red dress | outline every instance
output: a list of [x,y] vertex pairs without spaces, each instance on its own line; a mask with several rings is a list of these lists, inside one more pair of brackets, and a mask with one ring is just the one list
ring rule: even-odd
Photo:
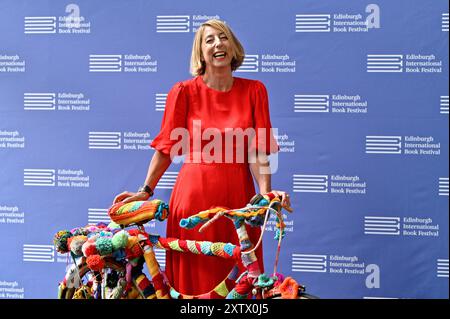
[[[170,213],[167,224],[167,236],[183,239],[229,242],[239,244],[233,223],[225,218],[220,219],[203,233],[198,233],[198,227],[191,230],[182,229],[179,225],[181,219],[215,206],[234,208],[244,207],[255,193],[254,183],[246,155],[243,162],[236,154],[236,149],[253,145],[257,150],[268,154],[278,151],[278,146],[270,130],[271,126],[266,88],[261,82],[235,77],[230,91],[222,92],[209,88],[200,76],[189,80],[175,84],[168,94],[160,132],[151,143],[152,147],[169,155],[173,145],[180,142],[181,138],[171,140],[170,134],[174,128],[185,128],[189,134],[189,149],[175,151],[178,155],[186,153],[186,160],[181,168],[169,202]],[[204,256],[168,251],[166,255],[166,273],[173,287],[181,293],[197,295],[211,290],[225,278],[233,266],[235,262],[217,257]],[[267,128],[266,140],[258,143],[253,140],[244,140],[244,144],[236,142],[225,144],[226,129]],[[252,243],[256,244],[260,234],[260,229],[246,225]],[[222,139],[222,149],[208,147],[213,139]],[[263,272],[263,258],[261,248],[258,248],[257,256]],[[232,146],[232,162],[224,158],[230,154],[230,148],[224,145]],[[197,132],[204,133],[208,127],[211,132],[202,138]],[[202,155],[214,156],[215,161]]]

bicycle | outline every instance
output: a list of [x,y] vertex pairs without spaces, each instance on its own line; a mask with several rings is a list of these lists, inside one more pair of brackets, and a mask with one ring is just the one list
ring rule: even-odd
[[[278,197],[270,193],[264,195],[256,194],[245,208],[229,209],[225,207],[216,207],[198,213],[180,221],[180,227],[191,229],[201,224],[200,232],[223,216],[229,218],[234,224],[239,240],[239,246],[230,243],[184,240],[173,238],[163,238],[156,234],[147,234],[143,224],[155,219],[161,221],[165,220],[169,213],[169,206],[160,200],[138,201],[125,204],[121,202],[115,204],[107,211],[113,223],[77,228],[71,231],[61,231],[55,234],[54,241],[56,250],[62,253],[70,253],[74,263],[67,269],[65,277],[58,287],[58,298],[63,299],[118,299],[133,299],[137,298],[154,299],[213,299],[217,298],[238,299],[252,298],[259,299],[277,298],[290,299],[316,299],[319,298],[305,292],[305,287],[297,283],[293,278],[277,273],[277,267],[282,239],[285,235],[283,217],[281,213],[282,207],[292,213],[292,208],[282,206]],[[233,259],[237,262],[225,279],[210,291],[199,295],[189,295],[178,292],[170,284],[156,259],[154,247],[162,249]],[[266,224],[271,213],[275,213],[277,220],[275,237],[278,241],[276,257],[272,276],[261,273],[254,250],[260,245]],[[245,224],[255,227],[262,227],[261,235],[256,246],[249,240]],[[238,261],[242,262],[246,270],[242,274],[238,273]],[[145,262],[151,280],[141,271]],[[130,226],[138,226],[127,230]]]

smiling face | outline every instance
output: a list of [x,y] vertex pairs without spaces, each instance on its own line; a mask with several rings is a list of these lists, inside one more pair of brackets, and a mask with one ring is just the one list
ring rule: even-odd
[[206,69],[229,68],[231,69],[231,62],[234,55],[234,51],[231,43],[225,33],[210,26],[206,26],[203,32],[202,41],[201,43],[202,59],[206,65]]
[[222,71],[230,69],[233,71],[240,67],[245,57],[245,53],[242,45],[228,25],[223,21],[215,19],[211,19],[201,25],[197,31],[194,38],[191,55],[190,71],[193,76],[197,76],[205,74],[206,68],[214,70],[213,68],[222,68]]

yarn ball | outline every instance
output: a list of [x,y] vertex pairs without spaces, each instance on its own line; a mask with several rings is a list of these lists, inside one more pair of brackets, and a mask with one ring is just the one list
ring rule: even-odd
[[79,235],[78,236],[74,236],[69,239],[71,239],[70,244],[69,246],[72,253],[76,256],[82,256],[83,254],[82,248],[83,244],[87,241],[87,236]]
[[105,263],[101,256],[97,255],[90,255],[86,260],[86,262],[89,268],[94,271],[100,271],[105,265]]
[[65,253],[69,252],[69,248],[67,242],[68,239],[74,235],[69,231],[67,230],[63,230],[56,233],[53,239],[53,242],[56,250],[61,253]]
[[128,240],[128,234],[123,230],[121,230],[113,236],[112,241],[113,250],[115,251],[122,248],[125,248],[127,244]]
[[104,237],[100,237],[96,240],[95,245],[97,250],[100,255],[102,255],[102,256],[111,254],[113,249],[112,240],[111,238]]
[[87,257],[98,254],[98,252],[96,248],[95,240],[89,239],[82,245],[82,251],[84,256]]

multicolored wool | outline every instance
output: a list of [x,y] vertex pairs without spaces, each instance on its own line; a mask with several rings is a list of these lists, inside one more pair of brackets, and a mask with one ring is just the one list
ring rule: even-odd
[[162,238],[158,236],[150,236],[150,240],[152,244],[159,248],[168,250],[172,250],[180,252],[190,252],[196,254],[202,254],[210,256],[218,256],[227,259],[231,259],[240,260],[240,249],[238,246],[228,243],[201,241],[184,240],[173,238]]
[[127,226],[133,224],[143,224],[154,219],[161,221],[165,220],[169,214],[169,209],[168,205],[164,202],[157,199],[149,201],[136,201],[127,203],[119,202],[115,204],[108,210],[108,214],[112,221],[122,226]]

